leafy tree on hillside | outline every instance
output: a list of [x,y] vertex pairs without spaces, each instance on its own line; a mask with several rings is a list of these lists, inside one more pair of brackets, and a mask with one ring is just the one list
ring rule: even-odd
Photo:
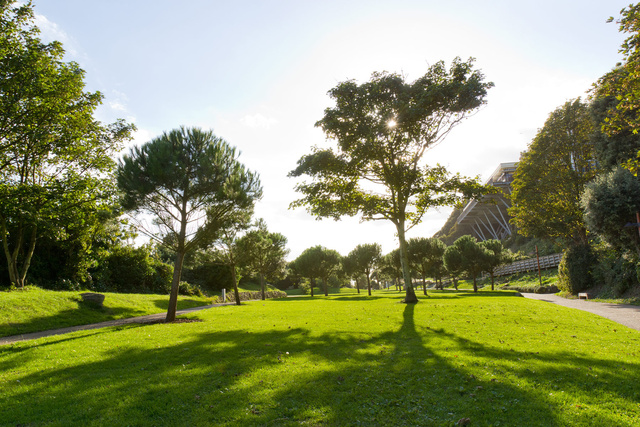
[[513,223],[521,234],[528,236],[542,237],[552,240],[558,239],[575,244],[587,243],[586,229],[580,204],[580,198],[585,186],[597,173],[594,157],[594,149],[590,138],[594,127],[586,105],[578,99],[565,104],[551,113],[543,128],[539,130],[527,151],[523,153],[514,176],[511,198],[512,206],[509,210]]
[[210,131],[183,127],[163,134],[140,147],[134,147],[121,161],[118,168],[118,184],[124,195],[123,206],[128,210],[147,213],[153,216],[155,228],[149,228],[140,223],[140,230],[161,244],[170,244],[176,253],[169,305],[166,321],[174,321],[180,280],[185,253],[198,247],[208,245],[218,236],[220,231],[233,226],[240,211],[251,211],[256,200],[261,197],[262,189],[257,174],[249,171],[238,161],[236,149]]
[[33,23],[34,15],[31,2],[24,5],[3,0],[0,4],[0,238],[7,264],[10,282],[18,286],[24,286],[37,241],[41,238],[64,240],[66,230],[77,234],[80,247],[90,245],[90,239],[86,239],[87,229],[96,224],[99,213],[110,210],[114,203],[111,171],[115,165],[112,157],[120,148],[122,141],[129,138],[133,127],[121,121],[106,126],[93,118],[94,111],[101,104],[103,97],[99,92],[84,92],[84,71],[74,62],[63,62],[64,51],[61,42],[45,44],[38,38],[39,30]]
[[592,182],[588,184],[582,199],[582,205],[585,210],[585,220],[589,230],[598,234],[613,247],[622,252],[629,251],[640,258],[640,239],[637,226],[625,226],[629,223],[638,223],[637,214],[640,210],[640,179],[625,169],[619,167],[613,171],[599,176]]
[[479,196],[479,185],[458,175],[451,176],[443,166],[424,166],[423,157],[426,151],[442,141],[452,128],[485,103],[486,93],[493,83],[486,83],[481,72],[473,69],[473,59],[464,62],[456,58],[448,71],[442,61],[431,66],[426,74],[412,83],[406,83],[401,75],[385,73],[374,73],[369,81],[360,85],[352,80],[342,82],[328,92],[336,106],[325,110],[324,117],[315,125],[322,128],[328,138],[337,142],[337,147],[325,149],[314,148],[312,153],[302,157],[290,175],[296,177],[308,174],[314,181],[300,183],[295,187],[304,197],[292,203],[292,207],[305,206],[314,216],[338,219],[344,215],[353,216],[360,214],[363,220],[389,220],[396,226],[406,292],[405,303],[418,302],[411,280],[405,234],[407,230],[419,223],[428,209],[437,206],[452,205],[462,200],[462,194]]
[[364,275],[367,280],[368,295],[371,296],[371,286],[370,277],[376,265],[380,260],[382,255],[380,245],[376,243],[368,244],[359,245],[348,255],[355,260],[355,272]]
[[249,270],[258,274],[260,278],[261,291],[263,300],[265,300],[265,278],[275,278],[280,277],[285,273],[286,262],[285,258],[289,251],[286,248],[287,240],[285,236],[279,233],[268,232],[266,223],[261,218],[256,225],[256,229],[251,230],[239,239],[237,244],[239,250],[242,255],[242,264]]
[[[624,62],[601,78],[598,82],[598,91],[600,95],[609,96],[616,99],[615,108],[608,108],[605,119],[602,123],[603,130],[608,135],[631,132],[635,136],[640,128],[640,111],[638,107],[640,100],[640,3],[621,9],[621,16],[616,22],[619,26],[619,31],[628,34],[619,51],[624,55]],[[637,172],[640,156],[630,159],[629,166]],[[613,21],[614,17],[610,17],[609,22]]]

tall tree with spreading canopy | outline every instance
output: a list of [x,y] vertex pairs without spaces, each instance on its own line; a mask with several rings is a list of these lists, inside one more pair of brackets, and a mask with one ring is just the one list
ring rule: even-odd
[[77,225],[76,232],[83,233],[88,219],[113,204],[113,177],[110,173],[115,165],[112,157],[120,148],[123,141],[129,138],[133,127],[121,121],[105,126],[92,116],[104,97],[98,92],[84,92],[84,72],[75,62],[63,62],[64,51],[62,44],[56,41],[46,44],[38,38],[39,30],[33,23],[34,14],[31,2],[22,5],[11,1],[0,1],[0,239],[8,266],[9,278],[14,285],[23,286],[38,239],[44,237],[55,238],[66,235],[63,222]]
[[312,153],[301,158],[296,169],[289,174],[294,177],[310,176],[314,181],[296,184],[296,190],[304,196],[293,202],[292,207],[306,206],[310,213],[319,218],[361,215],[362,220],[389,220],[395,225],[399,242],[406,293],[404,301],[410,303],[418,302],[411,280],[405,233],[419,222],[430,207],[456,204],[464,197],[479,196],[477,181],[468,180],[458,175],[452,176],[443,166],[424,166],[423,157],[426,151],[442,141],[447,134],[468,115],[484,104],[487,91],[494,84],[485,82],[482,72],[473,69],[473,59],[463,62],[457,57],[447,71],[444,62],[439,62],[430,67],[426,74],[411,83],[406,83],[403,76],[384,72],[373,74],[370,81],[359,85],[353,80],[342,82],[328,92],[336,107],[326,109],[324,117],[315,124],[324,131],[328,139],[336,141],[337,147],[324,149],[314,148]]
[[579,98],[565,104],[554,111],[534,138],[527,151],[523,153],[514,176],[511,198],[512,206],[509,210],[513,223],[523,235],[555,240],[559,239],[567,243],[584,244],[588,241],[580,200],[586,184],[598,173],[594,159],[594,147],[591,137],[594,125],[587,106]]
[[287,239],[284,235],[268,231],[265,221],[261,219],[257,223],[255,229],[249,231],[239,239],[237,243],[242,260],[242,265],[250,271],[259,274],[261,288],[262,300],[266,300],[265,289],[265,278],[275,278],[283,275],[286,267],[286,262],[285,258],[289,251],[286,249]]
[[238,217],[238,211],[252,210],[254,203],[263,195],[258,175],[248,170],[239,161],[236,149],[210,131],[182,127],[163,134],[140,147],[135,147],[120,161],[117,172],[118,184],[123,194],[123,206],[128,210],[152,214],[154,227],[147,226],[142,221],[138,221],[139,230],[160,244],[169,245],[176,254],[167,319],[168,322],[175,320],[175,315],[180,278],[185,254],[197,247],[208,245],[217,238],[220,231],[233,225]]

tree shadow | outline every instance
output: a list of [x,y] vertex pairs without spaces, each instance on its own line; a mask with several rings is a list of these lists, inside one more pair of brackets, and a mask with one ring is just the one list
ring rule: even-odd
[[[190,324],[162,324],[102,337],[92,336],[75,337],[74,347],[29,348],[31,353],[17,349],[0,351],[5,373],[23,367],[26,358],[58,357],[57,352],[78,350],[76,358],[59,367],[53,363],[19,377],[20,383],[9,384],[0,398],[0,419],[9,424],[58,424],[233,425],[417,425],[449,425],[467,417],[475,425],[560,425],[568,423],[558,416],[564,409],[546,395],[518,387],[518,381],[546,383],[553,381],[563,390],[592,393],[596,396],[616,396],[632,403],[637,402],[640,367],[635,363],[604,360],[543,350],[534,356],[469,340],[447,331],[423,326],[415,319],[419,306],[410,304],[403,307],[399,329],[376,334],[335,330],[320,335],[307,328],[256,330],[201,331]],[[443,346],[454,349],[456,354],[473,356],[480,365],[496,361],[488,370],[507,371],[496,379],[473,375],[479,369],[441,356]],[[561,368],[543,368],[566,358],[568,365],[593,368],[600,376],[592,381],[578,381],[564,374]],[[615,421],[602,416],[590,420],[592,425],[614,425]],[[175,336],[175,344],[158,343],[158,336]],[[520,364],[520,359],[536,361],[537,365]],[[100,360],[92,360],[92,354],[100,354]],[[237,309],[230,306],[229,315]]]

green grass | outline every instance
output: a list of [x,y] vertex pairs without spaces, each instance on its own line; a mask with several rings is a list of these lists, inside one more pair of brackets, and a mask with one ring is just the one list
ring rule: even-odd
[[[28,287],[23,291],[0,292],[0,337],[86,324],[163,312],[167,310],[169,295],[103,293],[105,297],[103,308],[95,308],[82,302],[79,292],[52,291],[44,290],[34,287]],[[183,309],[210,304],[211,298],[180,296],[178,302],[178,309]]]
[[402,292],[376,291],[373,297],[350,294],[249,302],[240,306],[225,306],[190,314],[202,322],[129,326],[87,331],[0,347],[0,422],[4,425],[138,425],[295,426],[299,425],[450,426],[467,417],[473,426],[631,426],[640,424],[640,333],[600,317],[540,301],[515,297],[513,292],[432,292],[417,305],[401,305]]

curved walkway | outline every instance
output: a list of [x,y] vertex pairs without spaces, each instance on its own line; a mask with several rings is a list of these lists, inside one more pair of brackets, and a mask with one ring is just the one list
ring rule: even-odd
[[640,330],[640,306],[620,304],[605,303],[576,299],[568,299],[552,294],[521,293],[524,297],[548,302],[593,313],[634,329]]
[[[159,322],[166,318],[166,312],[130,318],[119,319],[92,324],[74,326],[52,330],[29,333],[4,337],[0,337],[0,345],[11,344],[17,342],[41,338],[55,335],[59,335],[82,330],[87,330],[131,324],[142,324]],[[176,311],[176,316],[187,314],[192,312],[215,307],[236,304],[235,303],[222,303],[196,307]]]

